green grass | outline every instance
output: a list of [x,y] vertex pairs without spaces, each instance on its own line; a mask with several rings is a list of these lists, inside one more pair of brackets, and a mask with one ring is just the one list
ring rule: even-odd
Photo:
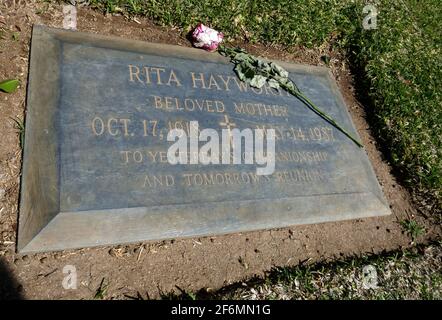
[[94,299],[98,300],[102,300],[106,298],[108,287],[110,285],[106,282],[104,277],[103,277],[98,288],[97,289],[94,295]]
[[441,32],[442,8],[439,0],[425,0],[373,1],[378,11],[377,30],[364,30],[362,26],[364,1],[320,0],[209,0],[205,1],[191,0],[146,1],[142,0],[90,0],[92,6],[109,13],[123,12],[129,15],[143,15],[162,25],[180,28],[184,35],[200,21],[225,32],[227,42],[235,39],[287,46],[299,45],[309,47],[317,47],[329,42],[335,48],[346,52],[356,76],[358,95],[366,107],[375,133],[382,142],[387,155],[396,168],[399,175],[415,190],[430,196],[440,209],[442,197],[442,78]]
[[20,148],[22,148],[23,150],[24,144],[24,137],[25,131],[24,122],[18,118],[10,118],[13,120],[14,124],[14,128],[16,129],[19,136]]
[[423,226],[419,225],[415,220],[405,220],[401,222],[401,224],[403,228],[412,239],[413,241],[417,239],[420,236],[424,234],[425,234],[425,230]]

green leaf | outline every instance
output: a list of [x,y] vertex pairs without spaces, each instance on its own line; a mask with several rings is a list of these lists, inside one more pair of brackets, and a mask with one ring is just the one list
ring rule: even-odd
[[271,72],[272,68],[270,64],[269,63],[262,60],[257,60],[257,67],[264,72],[269,73]]
[[248,55],[244,53],[237,53],[234,57],[233,59],[234,61],[239,63],[243,61],[247,61],[249,56],[250,55]]
[[251,80],[255,77],[255,73],[254,69],[253,69],[250,67],[246,65],[246,66],[242,68],[246,70],[245,71],[244,74],[246,78],[250,81]]
[[15,79],[9,79],[11,80],[6,80],[2,82],[0,82],[0,90],[3,91],[7,93],[11,93],[15,91],[19,84],[19,81]]
[[269,78],[268,83],[271,88],[278,89],[280,88],[279,83],[279,82],[274,79],[270,79]]
[[237,64],[234,69],[234,70],[236,73],[238,77],[241,81],[245,81],[246,79],[246,78],[244,74],[243,69],[241,64]]
[[236,65],[234,70],[237,74],[240,80],[248,83],[252,80],[255,75],[255,73],[252,67],[247,62],[243,62]]
[[266,77],[259,75],[255,75],[250,82],[250,86],[257,88],[260,88],[266,83],[267,79]]
[[287,78],[288,76],[288,72],[283,68],[275,63],[271,62],[270,64],[272,68],[275,72],[278,75],[284,78]]

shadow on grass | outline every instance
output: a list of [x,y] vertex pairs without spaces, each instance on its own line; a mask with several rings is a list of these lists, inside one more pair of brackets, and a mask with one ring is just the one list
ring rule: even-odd
[[[323,274],[327,271],[336,276],[340,275],[345,276],[345,270],[357,270],[357,272],[363,272],[363,266],[372,265],[382,268],[383,264],[391,262],[396,263],[401,259],[406,257],[413,260],[423,256],[427,247],[431,245],[440,246],[440,241],[431,241],[427,244],[418,244],[411,248],[403,250],[399,248],[389,252],[385,250],[377,254],[373,254],[364,256],[351,256],[347,257],[342,260],[337,260],[312,264],[308,264],[307,261],[301,261],[297,266],[275,267],[265,273],[264,276],[255,276],[249,279],[231,284],[214,291],[208,291],[204,288],[194,292],[186,291],[176,286],[177,290],[166,292],[160,291],[160,298],[167,300],[211,300],[238,299],[236,292],[240,289],[254,288],[260,285],[267,284],[271,286],[277,284],[291,286],[297,279],[299,287],[297,290],[301,290],[319,299],[347,299],[351,297],[347,296],[333,296],[327,294],[323,295],[312,285],[315,275]],[[145,300],[150,298],[147,296],[142,298],[138,293],[138,297],[128,297],[128,298]],[[395,294],[395,292],[390,292],[390,294]]]

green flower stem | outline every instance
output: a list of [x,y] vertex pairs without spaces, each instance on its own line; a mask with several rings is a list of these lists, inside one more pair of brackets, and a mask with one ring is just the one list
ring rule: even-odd
[[325,120],[331,124],[340,131],[344,134],[350,139],[357,145],[362,148],[364,146],[347,131],[342,127],[336,123],[336,121],[317,107],[313,102],[300,92],[295,93],[283,86],[281,86],[285,89],[290,93],[295,96]]
[[[273,64],[273,70],[269,71],[269,65],[261,68],[262,62],[254,56],[247,54],[243,49],[235,48],[237,49],[220,46],[218,52],[222,55],[230,58],[232,63],[233,63],[237,66],[243,62],[240,61],[245,61],[247,64],[249,69],[253,70],[252,74],[256,74],[266,78],[267,80],[273,80],[277,82],[280,88],[282,88],[297,98],[308,107],[344,134],[356,144],[360,147],[364,147],[361,143],[342,127],[332,118],[320,109],[308,98],[302,93],[293,81],[288,78],[288,73],[280,67]],[[275,73],[275,67],[277,71]],[[272,66],[271,62],[270,66]]]

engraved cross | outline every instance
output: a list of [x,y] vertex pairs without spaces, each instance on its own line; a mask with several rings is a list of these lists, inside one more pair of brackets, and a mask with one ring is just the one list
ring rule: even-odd
[[226,126],[230,133],[231,130],[231,128],[235,127],[235,123],[229,121],[229,119],[227,115],[224,115],[224,122],[222,122],[218,123],[222,126]]
[[231,122],[230,121],[228,115],[224,115],[224,122],[219,122],[219,125],[224,126],[227,128],[231,143],[232,143],[232,148],[234,148],[233,139],[231,131],[234,126],[235,128],[235,123]]

